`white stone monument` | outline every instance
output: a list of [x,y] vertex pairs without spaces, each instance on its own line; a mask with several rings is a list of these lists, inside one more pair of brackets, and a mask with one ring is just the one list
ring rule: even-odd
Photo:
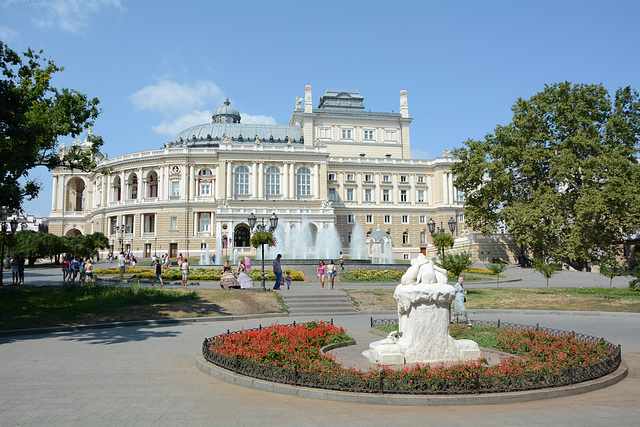
[[455,295],[454,288],[447,284],[446,270],[439,268],[422,254],[411,262],[411,266],[403,276],[394,293],[394,297],[398,304],[399,330],[401,337],[395,332],[391,333],[384,340],[373,342],[368,350],[363,353],[371,362],[386,365],[416,363],[432,363],[476,360],[480,358],[481,354],[477,343],[471,340],[455,340],[449,335],[450,307]]

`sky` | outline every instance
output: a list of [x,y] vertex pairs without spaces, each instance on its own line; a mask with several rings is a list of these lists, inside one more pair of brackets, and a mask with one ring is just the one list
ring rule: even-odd
[[[511,107],[518,98],[528,99],[549,84],[564,82],[603,85],[611,94],[625,85],[640,91],[640,25],[640,0],[451,0],[447,1],[281,0],[276,1],[210,0],[0,0],[0,39],[14,51],[43,50],[43,55],[66,69],[54,76],[53,86],[74,89],[100,100],[101,113],[92,130],[106,140],[102,150],[112,156],[159,148],[189,126],[210,122],[212,113],[227,98],[241,113],[243,123],[288,124],[297,97],[303,97],[305,84],[312,85],[314,108],[327,88],[355,88],[364,97],[365,108],[374,111],[399,111],[399,91],[408,90],[412,158],[430,159],[461,145],[469,138],[479,139],[512,119]],[[51,173],[38,169],[31,174],[44,184],[39,197],[24,204],[26,213],[48,217],[51,204]]]

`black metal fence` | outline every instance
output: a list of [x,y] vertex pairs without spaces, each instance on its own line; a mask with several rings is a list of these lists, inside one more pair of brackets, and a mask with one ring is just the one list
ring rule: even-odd
[[[454,377],[444,378],[412,377],[392,378],[385,376],[384,371],[375,376],[362,376],[347,374],[330,374],[318,372],[300,372],[295,365],[292,369],[258,364],[242,360],[239,356],[234,357],[221,355],[210,349],[211,345],[218,339],[230,333],[241,333],[242,331],[231,332],[206,339],[203,343],[203,356],[207,361],[238,374],[273,382],[297,386],[352,392],[399,394],[436,394],[440,395],[494,393],[532,390],[565,386],[600,378],[617,370],[621,362],[621,346],[613,344],[601,338],[554,329],[507,323],[487,322],[476,321],[474,325],[479,325],[520,330],[525,329],[534,329],[543,331],[553,336],[570,334],[580,341],[596,344],[602,342],[613,353],[608,358],[589,366],[570,366],[566,369],[557,371],[533,374],[498,376],[480,376],[476,373],[473,377]],[[397,319],[371,319],[371,327],[397,324]]]

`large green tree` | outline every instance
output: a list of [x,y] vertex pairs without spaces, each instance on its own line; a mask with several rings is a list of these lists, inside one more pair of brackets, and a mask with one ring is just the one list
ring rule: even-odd
[[64,70],[51,60],[45,60],[41,58],[42,51],[36,53],[30,49],[21,55],[10,49],[0,40],[0,71],[2,75],[0,83],[0,207],[11,211],[20,210],[23,199],[29,200],[37,196],[41,185],[29,177],[29,171],[38,166],[44,166],[50,169],[60,166],[92,171],[95,167],[94,156],[102,144],[102,138],[91,136],[92,147],[87,150],[75,145],[61,153],[58,149],[58,138],[66,136],[75,137],[92,125],[99,113],[97,98],[90,99],[84,94],[68,88],[57,89],[51,85],[52,75]]
[[466,193],[465,217],[470,225],[486,234],[493,232],[499,224],[505,224],[518,244],[527,246],[534,258],[561,261],[580,269],[590,262],[596,262],[605,254],[617,253],[624,236],[640,229],[640,166],[638,159],[640,128],[640,104],[637,92],[629,87],[620,88],[612,98],[604,86],[564,83],[545,86],[544,90],[527,100],[519,98],[512,108],[514,120],[506,126],[499,126],[482,140],[467,140],[464,147],[453,151],[460,160],[453,169],[458,175],[456,186]]

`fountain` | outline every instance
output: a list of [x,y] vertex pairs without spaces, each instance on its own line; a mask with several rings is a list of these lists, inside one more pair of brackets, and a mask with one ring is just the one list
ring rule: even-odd
[[338,259],[341,250],[340,239],[334,223],[320,223],[320,227],[303,217],[300,222],[285,223],[285,221],[280,221],[276,229],[273,234],[277,241],[277,245],[273,247],[265,247],[265,259],[274,259],[278,253],[282,254],[285,260],[300,259],[300,260],[327,259]]
[[481,354],[476,342],[469,340],[455,340],[449,335],[450,307],[455,295],[455,289],[447,283],[446,271],[436,266],[421,253],[417,258],[413,259],[409,268],[402,278],[394,293],[394,297],[398,303],[399,331],[390,333],[385,340],[373,342],[363,354],[372,362],[382,364],[430,363],[475,360],[479,359]]
[[352,259],[364,259],[368,258],[367,253],[367,249],[365,245],[365,236],[364,231],[361,225],[356,221],[352,230],[351,236],[350,247],[350,255]]

